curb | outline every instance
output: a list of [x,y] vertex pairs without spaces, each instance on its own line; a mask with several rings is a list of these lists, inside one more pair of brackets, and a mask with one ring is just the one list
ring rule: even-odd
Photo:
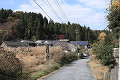
[[59,68],[59,69],[52,72],[47,75],[44,76],[36,79],[37,80],[42,80],[47,77],[53,74],[59,70],[66,66],[66,65],[63,66]]

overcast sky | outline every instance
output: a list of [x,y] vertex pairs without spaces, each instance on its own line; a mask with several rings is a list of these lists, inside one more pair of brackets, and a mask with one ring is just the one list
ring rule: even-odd
[[[105,19],[107,14],[106,10],[109,6],[110,2],[110,0],[58,0],[58,1],[64,12],[66,16],[70,22],[71,23],[77,23],[83,26],[83,25],[87,25],[85,26],[89,27],[94,30],[96,29],[99,30],[105,29],[108,24],[108,23],[107,19]],[[14,11],[21,11],[32,12],[41,13],[45,18],[45,16],[49,19],[43,11],[35,4],[33,0],[1,0],[0,3],[0,8],[8,9],[12,9]],[[45,11],[54,21],[55,22],[57,22],[62,23],[62,22],[63,20],[63,23],[68,23],[67,22],[66,20],[63,16],[60,11],[56,4],[55,0],[48,0],[50,4],[51,4],[54,9],[59,16],[60,18],[60,19],[53,13],[50,8],[50,5],[49,7],[44,4],[44,2],[48,4],[49,5],[47,1],[47,0],[36,0],[36,1]],[[62,19],[62,21],[61,20],[59,20]]]

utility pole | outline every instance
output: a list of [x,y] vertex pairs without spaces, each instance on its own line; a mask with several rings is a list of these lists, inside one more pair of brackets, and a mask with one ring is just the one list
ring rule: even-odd
[[76,43],[77,49],[77,53],[78,55],[78,50],[77,39],[78,30],[75,30],[76,36]]
[[48,61],[49,57],[49,44],[47,44],[46,47],[46,58]]
[[[118,76],[118,80],[120,80],[120,34],[119,36],[119,63]],[[119,3],[118,5],[118,14],[120,15],[119,11],[120,5]],[[120,1],[120,0],[117,0],[119,1]]]

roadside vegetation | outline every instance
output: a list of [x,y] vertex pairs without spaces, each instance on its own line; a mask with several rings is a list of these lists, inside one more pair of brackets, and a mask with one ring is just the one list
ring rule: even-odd
[[46,75],[58,69],[64,65],[69,63],[73,61],[78,59],[77,55],[74,53],[64,53],[62,49],[59,47],[50,47],[50,56],[48,60],[46,58],[46,47],[44,46],[42,47],[37,47],[21,48],[6,48],[3,50],[8,51],[15,54],[16,60],[17,58],[20,62],[22,67],[22,74],[20,80],[36,80],[36,79]]
[[104,73],[108,73],[109,69],[108,66],[104,66],[101,64],[101,60],[97,59],[96,56],[97,55],[93,55],[92,50],[93,49],[89,50],[89,55],[90,53],[91,58],[90,62],[88,64],[93,72],[94,75],[96,79],[100,80],[104,80]]
[[18,58],[15,57],[15,53],[8,51],[6,51],[2,49],[0,49],[0,80],[16,80],[20,78],[21,77],[22,69],[22,65]]
[[106,73],[110,73],[111,69],[113,69],[116,64],[115,59],[113,55],[113,49],[115,46],[115,45],[110,38],[110,35],[108,35],[104,32],[100,33],[100,34],[98,38],[98,42],[94,44],[93,43],[92,50],[90,52],[91,57],[91,61],[89,63],[90,66],[93,71],[95,76],[96,76],[97,79],[104,79],[104,74]]
[[[103,75],[104,72],[111,72],[112,69],[117,65],[114,57],[113,56],[113,48],[117,48],[119,47],[120,31],[120,13],[119,15],[120,8],[119,4],[115,4],[111,2],[113,1],[111,1],[109,9],[107,9],[108,13],[107,18],[109,22],[108,29],[109,27],[109,31],[107,33],[105,32],[100,33],[99,38],[98,36],[98,40],[97,42],[93,44],[92,48],[91,57],[91,62],[90,60],[89,64],[91,67],[94,73],[98,80],[99,79],[103,79],[104,76]],[[102,69],[103,66],[103,71]],[[99,77],[100,76],[102,77]]]

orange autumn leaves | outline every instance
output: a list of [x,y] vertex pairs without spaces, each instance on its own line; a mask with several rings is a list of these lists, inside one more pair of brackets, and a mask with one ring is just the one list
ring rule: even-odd
[[120,1],[118,0],[112,0],[112,4],[115,8],[116,6],[120,7]]
[[99,42],[104,41],[105,41],[105,39],[107,36],[108,35],[104,32],[101,32],[98,38]]

